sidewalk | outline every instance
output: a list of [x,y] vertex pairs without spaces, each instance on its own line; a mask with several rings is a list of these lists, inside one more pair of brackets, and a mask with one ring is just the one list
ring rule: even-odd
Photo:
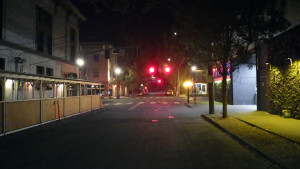
[[263,158],[268,159],[272,163],[276,165],[280,168],[300,168],[300,120],[292,119],[288,119],[281,117],[277,115],[273,115],[266,112],[260,111],[247,111],[247,106],[234,106],[230,105],[228,111],[228,118],[223,119],[221,113],[219,112],[215,114],[206,115],[202,115],[202,117],[229,135],[247,148],[251,151],[254,152]]
[[[266,112],[260,111],[244,112],[241,111],[237,112],[229,112],[227,116],[232,117],[249,124],[262,129],[291,140],[300,144],[300,120],[289,118],[284,118],[277,115],[270,114]],[[207,116],[207,117],[212,119],[221,118],[222,116],[219,112],[218,114],[208,115]]]

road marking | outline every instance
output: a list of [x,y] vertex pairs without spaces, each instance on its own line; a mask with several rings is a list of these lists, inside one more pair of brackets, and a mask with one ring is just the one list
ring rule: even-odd
[[130,103],[125,103],[128,104],[133,104],[133,102],[128,102]]
[[168,102],[162,102],[162,104],[168,104]]
[[159,98],[161,97],[157,97],[155,98]]
[[174,102],[174,104],[180,104],[180,102]]
[[102,105],[105,106],[110,105],[107,103],[105,104]]
[[150,102],[150,104],[156,104],[156,102]]
[[165,98],[167,97],[162,97]]
[[129,108],[128,110],[132,110],[142,104],[144,104],[144,102],[140,102],[135,105]]
[[113,105],[120,105],[122,103],[116,103]]
[[152,98],[154,97],[149,97]]

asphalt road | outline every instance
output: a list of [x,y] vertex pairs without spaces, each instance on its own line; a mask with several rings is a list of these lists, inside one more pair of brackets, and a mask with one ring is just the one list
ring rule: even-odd
[[0,137],[0,169],[22,168],[27,169],[102,169],[178,169],[233,168],[275,168],[271,164],[248,150],[224,133],[200,117],[200,113],[207,113],[207,106],[203,105],[199,108],[195,109],[189,108],[184,104],[185,98],[157,96],[139,97],[127,99],[111,99],[103,101],[105,109],[90,112],[16,133]]

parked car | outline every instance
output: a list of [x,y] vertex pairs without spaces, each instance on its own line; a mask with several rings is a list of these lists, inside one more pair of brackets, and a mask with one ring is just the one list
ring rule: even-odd
[[167,97],[168,95],[173,96],[174,95],[173,90],[167,90],[166,93]]
[[146,96],[148,94],[148,90],[140,90],[137,92],[137,96]]

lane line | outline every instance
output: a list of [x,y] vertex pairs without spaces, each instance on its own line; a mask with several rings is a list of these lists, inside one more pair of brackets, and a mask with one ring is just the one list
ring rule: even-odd
[[174,104],[180,104],[180,102],[174,102]]
[[144,104],[144,102],[140,102],[135,105],[129,108],[128,110],[132,110],[142,104]]
[[156,102],[150,102],[150,104],[156,104]]
[[168,102],[162,102],[162,104],[168,104]]
[[122,103],[116,103],[113,105],[120,105]]
[[125,103],[128,104],[133,104],[133,102],[128,102],[130,103]]

